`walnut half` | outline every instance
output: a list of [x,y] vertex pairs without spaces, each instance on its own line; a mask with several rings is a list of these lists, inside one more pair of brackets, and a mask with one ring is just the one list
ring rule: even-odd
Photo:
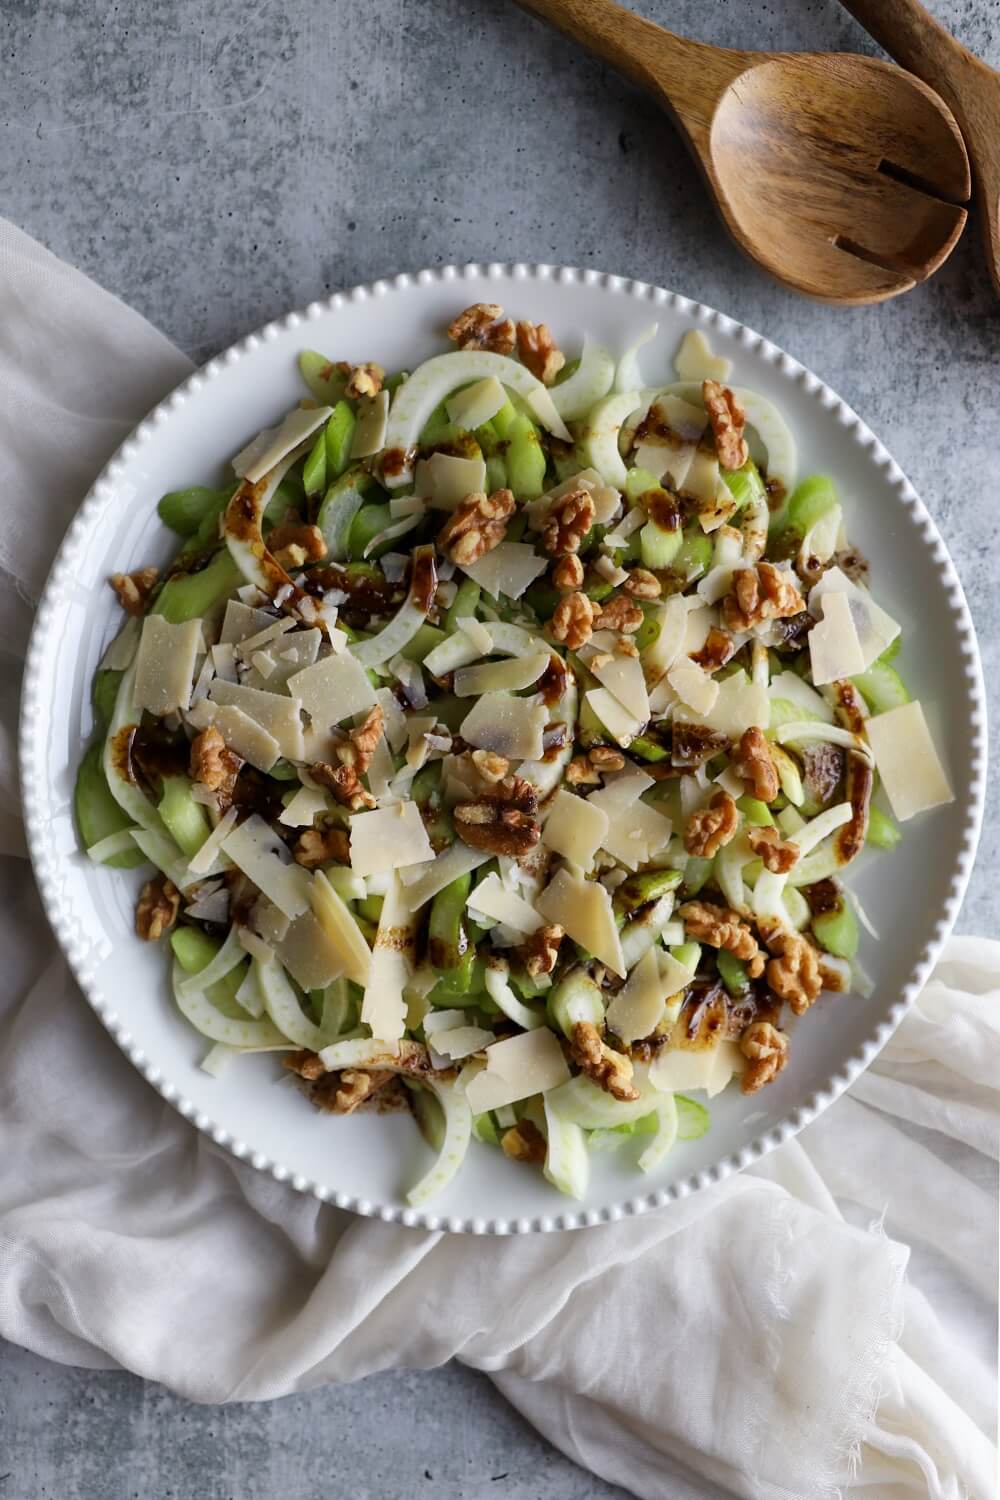
[[732,470],[741,468],[749,459],[749,450],[744,436],[745,414],[730,389],[711,379],[705,379],[702,385],[703,400],[710,420],[720,465],[723,469]]
[[624,1101],[636,1101],[640,1096],[632,1081],[633,1069],[631,1060],[623,1054],[615,1051],[604,1043],[596,1027],[588,1022],[579,1022],[574,1025],[571,1047],[573,1059],[587,1076],[600,1087],[617,1099]]
[[681,906],[678,911],[690,936],[713,947],[729,951],[737,958],[747,963],[750,977],[755,978],[763,972],[764,960],[753,933],[741,920],[738,914],[727,908],[693,899]]
[[688,853],[696,857],[711,858],[735,837],[739,822],[739,814],[735,801],[727,792],[721,790],[715,793],[707,806],[691,814],[684,832],[684,845]]
[[539,842],[540,826],[537,820],[538,802],[536,791],[529,783],[516,776],[506,778],[492,790],[471,801],[457,804],[453,813],[456,832],[471,847],[497,855],[522,858]]
[[460,349],[481,349],[509,356],[515,347],[516,335],[513,319],[503,319],[503,308],[496,304],[477,303],[465,308],[452,322],[447,330],[449,339],[456,343]]
[[465,497],[442,527],[437,538],[437,547],[453,562],[461,568],[477,562],[503,540],[508,522],[515,509],[514,497],[510,489],[498,489],[491,497],[481,492],[474,492]]
[[741,1089],[744,1094],[753,1094],[775,1079],[787,1063],[789,1046],[788,1037],[769,1022],[756,1020],[747,1027],[740,1040],[740,1051],[749,1063],[742,1080]]
[[174,926],[180,907],[180,892],[166,877],[161,875],[149,881],[142,888],[135,913],[135,927],[138,936],[146,941],[156,941]]

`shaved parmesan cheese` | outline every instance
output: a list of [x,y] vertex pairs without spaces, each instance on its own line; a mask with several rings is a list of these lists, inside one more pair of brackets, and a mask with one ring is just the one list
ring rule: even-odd
[[718,683],[718,694],[711,709],[703,714],[675,710],[675,718],[704,726],[738,739],[746,729],[754,725],[767,728],[769,721],[768,689],[751,681],[744,672],[736,672]]
[[486,487],[486,467],[483,458],[464,458],[442,453],[434,453],[429,458],[418,461],[415,472],[415,491],[418,496],[427,498],[434,509],[453,511],[469,494],[484,492]]
[[543,924],[542,919],[528,902],[514,892],[505,888],[497,874],[492,873],[477,885],[468,898],[467,905],[470,910],[493,918],[519,933],[529,935],[537,931]]
[[681,702],[701,715],[709,714],[713,708],[719,695],[720,685],[704,671],[702,667],[691,661],[684,661],[672,668],[667,674],[667,679],[680,698]]
[[954,800],[954,795],[930,734],[922,708],[917,700],[868,718],[865,728],[885,790],[894,814],[901,821],[907,821],[918,813]]
[[739,798],[744,795],[746,789],[742,780],[732,765],[726,767],[724,771],[714,778],[717,785],[735,799]]
[[312,827],[315,817],[329,809],[329,802],[325,793],[321,790],[303,786],[296,792],[280,814],[278,821],[288,827]]
[[819,686],[859,674],[865,667],[864,655],[853,618],[850,602],[846,594],[829,592],[823,598],[823,618],[808,634],[812,678],[815,685]]
[[827,595],[842,594],[847,596],[864,663],[863,670],[867,670],[900,633],[901,626],[875,603],[869,592],[850,580],[838,566],[827,570],[809,594],[809,610],[815,615],[823,615]]
[[[397,876],[393,875],[384,898],[372,956],[369,976],[362,1003],[361,1020],[371,1028],[373,1037],[387,1042],[398,1041],[404,1034],[407,1008],[403,992],[412,971],[415,936],[415,925]],[[376,817],[381,814],[374,813],[363,816]]]
[[190,860],[188,870],[190,875],[196,877],[203,876],[214,864],[219,855],[223,843],[236,822],[237,808],[230,807]]
[[376,742],[368,768],[369,788],[377,803],[381,804],[393,800],[390,785],[395,773],[394,759],[384,734]]
[[278,745],[280,754],[289,759],[301,761],[305,755],[299,706],[295,701],[285,696],[232,683],[216,677],[210,688],[210,701],[221,705],[238,708],[270,735]]
[[649,1080],[656,1089],[665,1092],[683,1092],[704,1089],[710,1099],[725,1088],[735,1073],[742,1072],[745,1065],[736,1042],[721,1041],[713,1047],[688,1048],[673,1047],[659,1051],[649,1068]]
[[384,871],[388,872],[433,858],[433,851],[418,809],[414,803],[401,803],[394,806],[355,814],[350,819],[350,849],[352,870],[364,876]]
[[494,1033],[478,1026],[464,1025],[452,1029],[435,1032],[433,1042],[433,1051],[452,1061],[456,1061],[484,1050],[494,1039]]
[[[661,978],[656,948],[650,946],[635,966],[622,989],[614,996],[607,1010],[607,1026],[626,1043],[650,1036],[663,1017],[666,996],[670,993]],[[690,972],[684,968],[685,984],[691,980]]]
[[382,710],[384,722],[384,736],[393,752],[398,752],[407,741],[406,717],[395,696],[389,688],[380,688],[374,694],[377,703]]
[[471,1078],[465,1085],[467,1100],[474,1114],[504,1107],[548,1090],[568,1080],[570,1075],[559,1041],[548,1028],[539,1028],[495,1043],[486,1049],[486,1067]]
[[509,658],[502,661],[482,663],[456,670],[454,676],[454,692],[457,697],[477,696],[487,692],[504,691],[514,692],[528,687],[540,678],[549,664],[550,652],[546,650],[531,656]]
[[364,669],[352,654],[346,652],[324,658],[313,665],[290,676],[287,685],[289,692],[309,715],[313,725],[325,729],[375,705],[375,692]]
[[696,605],[688,608],[683,646],[681,656],[690,656],[700,651],[706,642],[711,628],[718,623],[717,613],[713,609]]
[[136,657],[133,699],[136,710],[145,709],[158,717],[190,706],[196,658],[201,641],[201,621],[196,618],[174,626],[158,614],[145,617]]
[[367,985],[371,967],[371,952],[360,929],[344,902],[334,889],[323,871],[316,869],[309,887],[310,902],[314,913],[328,937],[333,942],[346,978],[362,986]]
[[650,715],[648,695],[642,665],[639,658],[626,655],[615,655],[609,660],[591,658],[588,664],[593,674],[639,724],[643,725],[648,722]]
[[354,461],[375,455],[385,446],[389,407],[389,393],[382,389],[373,397],[361,397],[358,403],[357,420],[352,440],[350,458]]
[[457,618],[457,623],[460,629],[472,642],[479,650],[482,655],[488,655],[494,650],[494,642],[492,633],[486,626],[472,616],[463,616]]
[[266,645],[277,637],[283,635],[294,628],[295,622],[287,616],[279,619],[272,619],[269,623],[256,633],[239,641],[241,657],[247,658],[255,651]]
[[237,477],[255,483],[259,481],[285,457],[327,422],[332,413],[331,406],[305,408],[297,407],[290,411],[278,427],[264,430],[236,455],[231,464]]
[[291,855],[280,837],[257,814],[253,814],[226,836],[222,846],[225,853],[232,861],[287,918],[294,919],[309,908],[309,877],[302,867],[291,862]]
[[654,778],[636,767],[631,767],[619,775],[607,777],[604,786],[591,794],[587,800],[591,807],[600,807],[611,820],[620,812],[636,803],[643,793],[655,784]]
[[[431,1038],[439,1032],[446,1032],[454,1029],[465,1023],[466,1013],[460,1009],[431,1010],[426,1016],[423,1023],[426,1038]],[[436,975],[431,977],[430,985],[431,989],[437,980]],[[417,979],[421,977],[418,972]]]
[[538,910],[548,921],[561,925],[572,940],[579,943],[621,978],[625,977],[626,969],[609,893],[595,881],[588,881],[566,869],[558,871],[537,902]]
[[732,370],[732,362],[724,357],[714,355],[706,336],[698,329],[691,329],[683,338],[673,363],[679,379],[699,383],[708,378],[724,384],[729,378]]
[[543,730],[547,721],[547,710],[543,705],[533,704],[531,700],[489,691],[480,698],[462,722],[459,732],[468,743],[477,748],[489,749],[510,759],[539,759],[543,753]]
[[645,721],[638,719],[625,708],[614,695],[604,687],[590,690],[584,695],[587,702],[603,725],[620,746],[627,747],[643,728]]
[[[269,692],[286,692],[289,678],[297,672],[312,665],[316,661],[322,638],[320,629],[296,630],[292,635],[276,643],[269,654],[271,661],[270,671],[265,675],[258,669],[247,676],[245,685],[259,687],[265,684]],[[254,665],[257,666],[257,653],[254,658]]]
[[477,561],[463,567],[463,571],[494,599],[503,594],[512,599],[519,599],[527,589],[546,569],[548,559],[538,556],[531,544],[503,541]]
[[[337,946],[311,910],[306,910],[291,922],[285,937],[278,945],[276,951],[281,962],[298,985],[305,991],[323,988],[344,973],[344,966]],[[272,1015],[277,1024],[281,1024],[277,1017]]]
[[684,493],[708,508],[699,517],[703,530],[714,530],[735,511],[736,503],[730,491],[720,477],[718,458],[713,449],[699,446],[692,457],[684,481]]
[[583,870],[588,871],[591,867],[597,850],[602,844],[608,832],[608,813],[591,800],[585,800],[560,787],[553,800],[542,831],[542,841],[549,848]]
[[660,680],[650,692],[650,710],[653,718],[664,717],[679,701],[678,696],[665,675]]
[[235,599],[230,599],[227,603],[220,638],[220,644],[237,644],[262,631],[275,622],[275,616],[268,611],[250,606]]
[[200,699],[188,712],[186,720],[198,730],[214,727],[219,730],[227,746],[243,759],[263,772],[269,771],[280,757],[280,748],[275,738],[240,708],[211,702],[207,699]]
[[449,420],[467,431],[473,431],[491,419],[505,404],[507,397],[502,385],[495,376],[489,376],[461,390],[445,402]]
[[488,862],[492,856],[487,852],[474,849],[457,841],[445,854],[418,867],[401,870],[400,875],[411,908],[414,912],[454,880]]
[[603,539],[604,545],[608,546],[615,550],[626,545],[628,538],[645,523],[646,517],[641,506],[637,506],[625,514],[612,531],[608,532]]
[[675,664],[681,654],[687,629],[688,609],[682,595],[673,595],[664,603],[656,604],[652,616],[659,629],[657,637],[643,650],[641,660],[651,682],[655,682]]
[[610,854],[633,871],[650,860],[667,846],[673,831],[670,820],[643,802],[638,801],[620,810],[609,822],[609,827],[601,846]]

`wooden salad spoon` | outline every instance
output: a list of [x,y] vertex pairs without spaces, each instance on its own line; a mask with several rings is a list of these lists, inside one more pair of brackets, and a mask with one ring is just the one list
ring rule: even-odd
[[950,254],[964,227],[971,184],[968,160],[960,131],[948,109],[928,86],[888,62],[853,54],[764,53],[717,48],[677,36],[609,0],[517,0],[521,7],[549,22],[655,94],[671,112],[702,171],[729,232],[742,249],[786,286],[828,302],[861,305],[898,295],[931,275]]
[[915,0],[841,0],[845,6],[865,28],[900,63],[921,78],[930,79],[952,109],[961,128],[973,162],[977,206],[989,268],[997,292],[1000,296],[1000,74],[969,52]]

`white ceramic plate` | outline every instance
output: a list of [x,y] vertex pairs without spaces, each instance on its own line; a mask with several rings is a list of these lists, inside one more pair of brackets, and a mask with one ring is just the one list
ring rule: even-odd
[[[738,1170],[799,1130],[843,1091],[884,1044],[922,984],[956,916],[972,862],[982,813],[986,733],[982,677],[972,623],[953,565],[928,513],[885,449],[834,393],[790,357],[733,320],[663,290],[590,272],[537,267],[473,267],[426,272],[356,289],[266,326],[195,374],[144,421],[98,479],[66,536],[40,606],[28,657],[22,715],[21,770],[29,845],[48,917],[86,997],[129,1058],[168,1101],[216,1141],[298,1189],[364,1214],[455,1231],[506,1233],[582,1226],[645,1211]],[[749,1099],[732,1089],[712,1102],[712,1129],[700,1141],[678,1145],[654,1175],[640,1174],[629,1149],[595,1155],[589,1197],[579,1205],[559,1195],[540,1175],[475,1142],[459,1178],[426,1214],[408,1209],[403,1195],[431,1157],[413,1121],[400,1115],[335,1118],[314,1114],[272,1056],[237,1059],[219,1080],[198,1069],[208,1044],[178,1016],[168,993],[166,953],[134,939],[132,921],[139,873],[97,869],[78,853],[70,803],[76,767],[93,730],[88,685],[120,615],[106,580],[109,572],[167,561],[175,545],[157,519],[155,501],[166,490],[223,477],[223,461],[302,396],[295,356],[311,346],[338,358],[376,360],[389,369],[411,366],[441,346],[443,329],[460,308],[478,300],[500,302],[515,315],[548,321],[572,354],[585,331],[618,352],[654,319],[660,334],[642,353],[643,372],[651,383],[673,379],[672,359],[683,332],[699,325],[734,363],[734,382],[758,389],[780,404],[800,444],[800,472],[829,471],[843,491],[849,534],[870,560],[876,597],[905,627],[902,669],[923,703],[952,780],[956,802],[908,824],[898,852],[863,859],[851,879],[883,940],[864,939],[861,957],[877,986],[872,997],[826,996],[793,1029],[790,1065],[775,1084]]]

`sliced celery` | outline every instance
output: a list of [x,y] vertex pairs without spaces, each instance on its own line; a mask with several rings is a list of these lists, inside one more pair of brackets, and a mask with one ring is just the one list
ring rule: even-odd
[[625,490],[626,497],[630,504],[635,504],[649,489],[658,489],[660,485],[659,481],[651,471],[640,467],[632,467],[627,472]]
[[508,485],[518,501],[529,501],[537,498],[544,492],[546,461],[537,430],[529,417],[522,413],[516,415],[510,429],[505,456]]
[[867,841],[875,847],[883,849],[894,849],[902,839],[902,831],[890,816],[873,804],[869,806],[869,819]]
[[737,807],[744,815],[748,824],[754,827],[774,827],[774,819],[768,805],[764,802],[747,794],[737,799]]
[[228,501],[231,492],[215,490],[199,486],[194,486],[186,489],[170,492],[162,496],[156,507],[161,520],[172,530],[179,535],[187,537],[195,534],[208,514],[218,515]]
[[[103,747],[99,742],[89,748],[80,762],[74,790],[74,810],[81,843],[84,849],[90,848],[105,838],[134,826],[112,795],[106,781],[102,760]],[[139,848],[114,855],[103,863],[116,868],[134,868],[146,860]]]
[[91,699],[97,721],[103,730],[110,724],[123,672],[110,669],[98,669],[94,675],[91,691]]
[[306,496],[318,494],[325,489],[327,482],[327,452],[325,432],[321,431],[305,461],[303,472],[303,485]]
[[865,672],[854,677],[851,681],[859,690],[874,714],[879,714],[910,702],[910,695],[898,671],[883,659],[879,659]]
[[481,598],[481,586],[470,578],[465,577],[459,584],[454,601],[446,612],[445,623],[446,630],[449,634],[457,630],[459,619],[474,617]]
[[643,565],[651,570],[669,567],[674,563],[684,543],[684,533],[680,527],[668,531],[661,528],[653,521],[648,521],[642,528],[640,534],[640,554]]
[[841,895],[839,908],[814,915],[812,921],[812,931],[816,939],[825,950],[835,956],[850,960],[856,956],[859,944],[859,933],[857,920],[847,898]]
[[722,470],[722,477],[736,502],[737,510],[751,502],[766,501],[766,491],[760,473],[752,459],[748,459],[744,466],[737,470]]
[[746,964],[724,949],[720,949],[716,956],[718,972],[729,995],[734,998],[740,998],[748,992],[750,985]]
[[373,547],[366,558],[365,550],[377,535],[392,525],[393,517],[388,503],[365,504],[356,514],[351,525],[348,543],[348,556],[355,560],[375,558],[392,549],[393,539],[385,540]]
[[351,448],[356,427],[356,417],[353,407],[344,399],[337,403],[325,429],[326,467],[326,482],[328,486],[344,473],[349,465]]
[[348,558],[348,544],[355,519],[367,501],[376,499],[383,492],[363,467],[357,466],[349,469],[330,485],[318,513],[316,523],[322,533],[327,549],[327,556],[331,561],[342,562]]
[[549,992],[547,1003],[548,1012],[552,1022],[566,1037],[571,1039],[575,1024],[587,1022],[600,1028],[604,1026],[604,1002],[599,987],[583,972],[576,970],[569,973]]
[[167,829],[184,854],[190,857],[198,851],[211,831],[205,808],[194,800],[192,793],[192,783],[186,776],[166,776],[163,780],[163,791],[158,810]]
[[155,602],[152,612],[161,615],[169,622],[175,624],[206,615],[232,593],[245,580],[227,549],[219,550],[206,567],[196,572],[177,574],[167,579]]

